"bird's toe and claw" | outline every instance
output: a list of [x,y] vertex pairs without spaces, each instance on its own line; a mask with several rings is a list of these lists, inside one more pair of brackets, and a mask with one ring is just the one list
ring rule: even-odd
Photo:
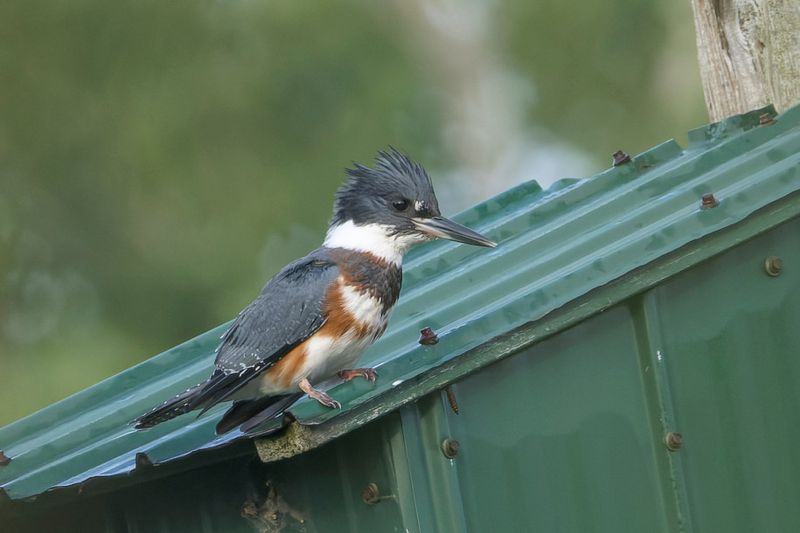
[[[308,380],[304,379],[299,384],[299,388],[311,398],[317,401],[324,406],[336,409],[341,409],[341,403],[334,399],[325,392],[314,388]],[[345,381],[349,381],[355,378],[360,377],[372,383],[376,381],[378,375],[374,368],[357,368],[355,369],[348,369],[342,370],[337,373],[338,377]]]
[[316,390],[309,394],[310,397],[316,400],[321,404],[326,407],[334,409],[341,409],[341,403],[333,398],[325,392]]
[[306,378],[299,383],[299,388],[311,398],[317,401],[324,406],[335,409],[341,409],[341,403],[334,399],[325,392],[314,388]]
[[357,377],[360,377],[372,383],[376,381],[378,375],[375,369],[371,368],[358,368],[354,369],[348,369],[342,370],[337,373],[338,377],[345,381],[349,381]]

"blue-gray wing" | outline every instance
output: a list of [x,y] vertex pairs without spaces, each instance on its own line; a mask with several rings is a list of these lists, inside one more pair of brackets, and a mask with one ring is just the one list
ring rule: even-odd
[[325,249],[318,249],[302,259],[290,264],[269,281],[255,300],[243,310],[223,337],[217,352],[214,372],[206,381],[157,406],[137,420],[137,427],[148,427],[195,409],[202,408],[201,414],[220,402],[227,399],[279,360],[293,348],[311,336],[325,323],[323,308],[326,293],[330,284],[339,276],[339,270]]
[[319,249],[287,266],[267,283],[257,298],[243,310],[223,337],[218,349],[215,363],[217,370],[226,374],[260,372],[273,365],[293,348],[308,338],[324,324],[323,308],[326,291],[331,283],[340,275],[336,264],[332,262],[325,249]]
[[230,328],[222,337],[215,362],[215,370],[206,382],[201,385],[181,407],[187,410],[202,408],[201,414],[216,404],[229,398],[268,368],[276,363],[293,348],[314,334],[325,322],[323,307],[326,293],[330,284],[335,281],[339,274],[338,268],[325,249],[321,248],[287,266],[267,283],[257,298],[241,312]]

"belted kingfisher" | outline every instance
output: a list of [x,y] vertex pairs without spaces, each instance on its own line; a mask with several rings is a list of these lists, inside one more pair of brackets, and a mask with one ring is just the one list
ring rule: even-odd
[[336,375],[345,380],[361,377],[373,382],[377,375],[373,368],[352,368],[364,350],[383,334],[401,289],[403,255],[415,244],[441,238],[479,246],[495,247],[495,243],[468,228],[442,217],[430,178],[422,166],[393,148],[378,153],[373,169],[354,162],[354,168],[345,170],[349,177],[336,193],[333,216],[323,245],[306,256],[286,266],[266,284],[256,299],[243,309],[224,335],[216,351],[215,368],[208,379],[154,408],[135,421],[135,428],[147,428],[193,410],[202,409],[201,414],[219,402],[235,400],[216,427],[217,435],[238,427],[245,433],[282,413],[304,393],[326,407],[341,408],[340,403],[314,385]]

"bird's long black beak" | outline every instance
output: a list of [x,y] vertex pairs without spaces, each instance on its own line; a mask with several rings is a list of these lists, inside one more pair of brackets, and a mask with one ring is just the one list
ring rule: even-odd
[[412,219],[418,230],[432,237],[446,239],[461,242],[467,244],[495,248],[497,244],[478,233],[464,226],[443,217],[432,217],[430,218],[414,218]]

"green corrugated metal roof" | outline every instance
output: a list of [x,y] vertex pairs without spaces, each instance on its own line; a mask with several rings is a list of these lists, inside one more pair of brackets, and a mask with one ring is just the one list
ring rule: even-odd
[[[366,353],[366,364],[378,366],[380,378],[374,387],[360,380],[336,386],[331,393],[344,404],[341,411],[324,410],[316,402],[300,401],[291,411],[300,423],[312,425],[331,420],[329,436],[346,431],[470,371],[506,355],[521,341],[513,339],[515,329],[534,323],[538,328],[525,342],[541,338],[572,322],[539,320],[554,311],[615,280],[625,279],[633,292],[716,251],[695,247],[643,282],[641,266],[654,265],[691,242],[730,227],[779,200],[791,202],[771,211],[754,232],[798,214],[800,181],[800,107],[760,125],[763,109],[691,132],[689,147],[685,150],[671,140],[621,165],[584,180],[565,180],[544,191],[534,182],[523,184],[460,214],[456,219],[500,242],[491,252],[451,243],[434,243],[412,254],[406,262],[403,294],[386,335]],[[0,485],[12,500],[30,497],[58,487],[80,486],[87,480],[125,474],[212,448],[223,448],[245,437],[235,432],[217,438],[212,431],[223,405],[199,420],[187,415],[147,431],[132,431],[128,422],[151,406],[207,376],[223,325],[31,416],[0,429],[0,447],[13,461],[0,469]],[[436,346],[418,346],[419,329],[432,326],[441,340]],[[604,295],[587,299],[586,312],[596,312],[614,303]],[[720,205],[702,210],[701,196],[713,192]],[[745,239],[747,231],[733,237]]]

